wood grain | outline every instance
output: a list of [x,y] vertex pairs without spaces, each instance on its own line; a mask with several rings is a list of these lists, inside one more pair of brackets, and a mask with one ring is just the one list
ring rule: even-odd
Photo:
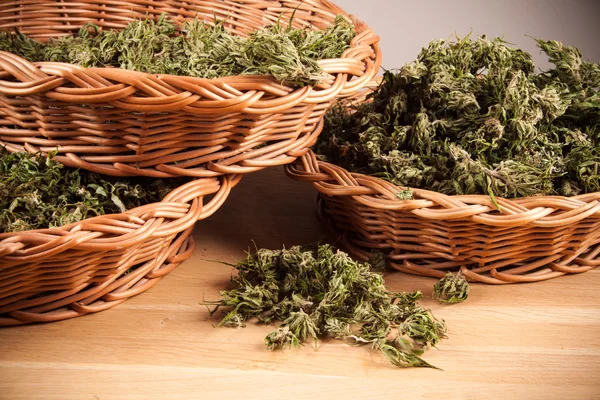
[[263,348],[263,338],[273,327],[250,324],[244,329],[214,328],[201,299],[217,299],[220,290],[226,289],[232,268],[210,260],[235,261],[251,246],[275,248],[327,239],[333,242],[314,215],[313,202],[315,193],[309,185],[288,180],[279,168],[248,175],[234,190],[223,208],[196,227],[197,250],[194,255],[149,291],[107,311],[57,323],[0,329],[0,399],[205,399],[214,398],[279,399],[342,399],[418,398],[429,399],[590,399],[600,398],[600,270],[535,283],[500,286],[473,284],[468,302],[442,307],[430,298],[435,279],[390,272],[386,274],[386,281],[393,290],[422,290],[427,298],[423,303],[449,324],[449,338],[425,354],[425,359],[443,370],[397,369],[368,347],[352,347],[331,339],[321,342],[317,352],[311,346],[270,353]]

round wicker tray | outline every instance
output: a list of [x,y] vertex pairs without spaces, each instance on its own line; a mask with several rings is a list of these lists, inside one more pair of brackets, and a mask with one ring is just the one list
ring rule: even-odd
[[108,309],[150,288],[192,254],[195,245],[191,236],[196,222],[213,214],[225,201],[231,189],[240,179],[240,174],[197,179],[175,189],[160,202],[136,208],[120,214],[104,215],[57,228],[0,234],[0,326],[56,321]]
[[76,33],[83,24],[91,22],[102,28],[122,28],[134,18],[158,17],[164,13],[178,23],[196,16],[209,22],[215,18],[228,20],[224,26],[240,36],[281,19],[285,21],[294,13],[293,26],[311,26],[319,30],[329,25],[338,13],[346,16],[355,26],[357,34],[348,50],[338,59],[320,60],[320,65],[330,77],[315,87],[292,88],[278,83],[272,78],[263,76],[237,76],[211,80],[171,75],[154,75],[113,68],[86,68],[64,63],[41,62],[33,64],[10,53],[0,51],[0,143],[11,151],[48,152],[58,150],[57,160],[69,166],[83,168],[107,175],[165,177],[184,176],[203,177],[251,172],[270,166],[286,164],[305,152],[314,138],[312,134],[326,110],[336,98],[350,96],[358,92],[378,71],[381,61],[377,35],[364,24],[327,0],[281,0],[277,1],[219,0],[162,1],[142,0],[121,1],[77,0],[44,1],[14,0],[0,5],[0,30],[14,29],[39,40]]
[[317,204],[319,213],[339,237],[341,244],[357,257],[366,261],[376,252],[384,252],[388,266],[403,272],[440,278],[449,270],[460,270],[470,281],[497,284],[540,281],[568,274],[585,272],[600,265],[600,192],[573,197],[537,197],[514,199],[496,199],[502,212],[498,211],[489,196],[477,195],[450,196],[426,190],[413,189],[413,200],[401,200],[395,195],[403,189],[379,178],[349,172],[340,167],[317,160],[312,151],[285,168],[291,179],[310,182],[319,192]]

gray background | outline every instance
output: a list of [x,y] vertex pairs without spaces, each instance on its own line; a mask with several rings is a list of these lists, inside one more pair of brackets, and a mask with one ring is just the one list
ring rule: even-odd
[[475,34],[486,34],[489,38],[499,36],[530,53],[539,68],[546,69],[548,65],[545,55],[541,54],[534,41],[527,35],[546,40],[557,40],[567,45],[578,47],[582,53],[585,60],[600,62],[600,0],[444,0],[331,0],[347,12],[355,15],[365,22],[380,36],[383,55],[383,67],[387,69],[398,68],[415,59],[421,49],[434,39],[448,39],[457,33],[461,38],[471,32]]

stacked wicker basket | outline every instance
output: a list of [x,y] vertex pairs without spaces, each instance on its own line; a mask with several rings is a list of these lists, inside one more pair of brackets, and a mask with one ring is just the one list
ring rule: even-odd
[[[293,179],[312,183],[318,192],[316,205],[318,213],[338,239],[340,244],[357,258],[367,261],[377,253],[384,253],[387,266],[406,273],[441,278],[449,271],[459,271],[472,282],[499,284],[540,281],[565,275],[585,272],[600,265],[600,193],[593,193],[572,197],[546,196],[512,199],[496,198],[500,211],[489,196],[483,195],[448,196],[437,192],[411,188],[413,200],[400,200],[396,194],[404,189],[380,178],[350,172],[338,166],[318,160],[313,152],[309,151],[295,162],[285,167],[288,175]],[[353,98],[342,100],[364,101],[368,92],[379,85],[375,79]]]
[[69,64],[44,62],[33,64],[10,53],[0,52],[0,144],[10,151],[47,152],[58,150],[55,160],[102,174],[117,176],[146,176],[158,178],[188,176],[196,179],[172,191],[163,201],[115,215],[107,215],[52,229],[0,234],[0,326],[60,320],[107,309],[149,288],[188,257],[194,249],[191,234],[195,223],[216,211],[243,174],[271,166],[287,164],[306,154],[322,128],[323,114],[336,98],[354,95],[377,73],[381,60],[377,36],[365,25],[326,0],[281,0],[277,1],[219,0],[166,1],[136,0],[130,1],[100,0],[31,2],[27,0],[16,0],[0,5],[0,29],[19,29],[22,33],[39,40],[75,33],[88,21],[102,28],[121,28],[134,18],[157,17],[164,13],[178,23],[196,16],[204,20],[227,19],[225,27],[240,35],[294,13],[294,25],[322,29],[331,23],[337,14],[344,14],[354,23],[357,35],[340,59],[319,61],[329,79],[314,87],[290,88],[264,76],[240,76],[209,80],[179,76],[153,75],[111,68],[84,68]]
[[348,250],[365,261],[378,251],[385,254],[389,266],[404,272],[441,278],[447,270],[459,270],[473,281],[489,283],[532,282],[567,274],[584,272],[600,264],[600,192],[576,197],[539,197],[497,201],[500,211],[488,196],[449,196],[425,190],[413,190],[414,200],[399,200],[396,194],[402,189],[381,179],[350,172],[318,160],[310,149],[323,127],[323,115],[336,99],[355,96],[370,85],[382,62],[376,34],[364,24],[326,0],[196,0],[186,1],[118,0],[46,1],[15,0],[0,5],[0,30],[18,30],[38,40],[72,34],[89,21],[103,28],[121,28],[134,19],[166,15],[178,23],[197,16],[204,20],[226,19],[225,27],[240,36],[292,14],[295,27],[310,26],[320,30],[330,24],[338,13],[346,16],[358,31],[349,48],[339,59],[319,61],[328,78],[314,87],[293,88],[264,76],[237,76],[210,80],[178,76],[148,74],[111,68],[85,68],[65,63],[31,63],[11,53],[0,52],[0,145],[9,150],[45,154],[57,150],[56,160],[66,165],[114,176],[144,176],[162,179],[185,176],[194,179],[168,194],[161,202],[56,228],[0,234],[0,326],[61,320],[107,309],[146,290],[192,254],[194,245],[191,234],[197,222],[217,211],[244,173],[282,164],[293,179],[311,182],[318,191],[317,209]]

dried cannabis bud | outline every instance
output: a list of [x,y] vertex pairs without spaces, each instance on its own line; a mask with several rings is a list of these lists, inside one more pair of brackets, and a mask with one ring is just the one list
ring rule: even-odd
[[346,254],[327,245],[320,245],[316,251],[294,246],[289,249],[277,250],[259,249],[234,266],[240,273],[232,278],[233,289],[221,292],[222,300],[204,303],[216,306],[211,311],[212,316],[221,306],[228,309],[219,325],[241,327],[252,317],[263,323],[270,323],[275,320],[282,322],[281,326],[265,338],[265,346],[271,350],[289,346],[298,346],[311,337],[316,345],[318,337],[326,336],[359,344],[369,344],[379,351],[395,365],[402,367],[433,367],[419,357],[428,348],[435,345],[445,336],[446,326],[416,302],[423,296],[420,292],[408,293],[392,293],[387,290],[381,275],[370,271],[370,265],[358,263]]
[[0,232],[12,232],[61,226],[95,216],[112,213],[120,213],[144,204],[161,201],[176,186],[183,183],[182,179],[158,181],[146,178],[127,179],[102,176],[86,171],[70,168],[52,160],[52,154],[48,157],[26,153],[9,153],[0,147]]
[[[338,164],[352,171],[377,176],[403,187],[424,188],[448,194],[487,194],[506,198],[542,195],[572,195],[600,190],[600,65],[584,61],[578,50],[555,41],[536,41],[556,68],[537,74],[531,56],[521,50],[511,48],[499,38],[489,40],[484,36],[473,40],[468,37],[454,42],[434,41],[420,53],[417,60],[394,72],[386,71],[382,84],[370,97],[370,101],[348,107],[336,106],[326,116],[326,126],[316,146],[316,151],[322,159]],[[398,193],[400,199],[410,199],[408,192]]]
[[387,258],[385,253],[378,251],[377,252],[373,252],[367,262],[371,266],[374,271],[382,272],[386,270],[386,260]]
[[455,274],[448,272],[445,276],[438,281],[434,286],[434,295],[440,303],[457,303],[465,301],[467,299],[469,292],[469,284],[463,275],[459,273]]
[[346,50],[355,34],[353,26],[343,16],[337,16],[333,23],[325,30],[300,29],[284,28],[281,23],[265,27],[245,37],[236,36],[224,27],[224,21],[216,20],[211,24],[195,19],[185,22],[181,30],[163,14],[157,21],[150,19],[132,21],[122,31],[108,30],[100,31],[96,25],[88,24],[82,27],[77,36],[68,36],[50,40],[49,44],[42,44],[18,32],[14,34],[0,31],[0,50],[12,52],[33,62],[42,61],[66,62],[87,67],[114,67],[155,74],[168,74],[207,78],[215,78],[236,75],[271,75],[279,81],[298,85],[315,84],[325,77],[317,62],[321,59],[337,58]]

